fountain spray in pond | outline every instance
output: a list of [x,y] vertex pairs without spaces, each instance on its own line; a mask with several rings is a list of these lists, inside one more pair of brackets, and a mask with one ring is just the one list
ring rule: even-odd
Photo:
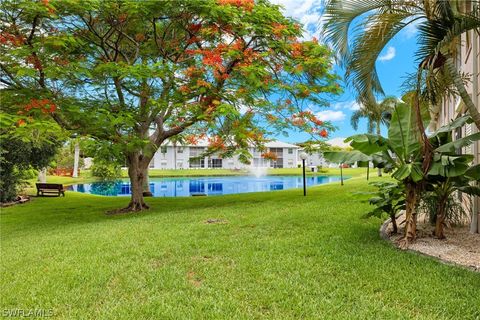
[[268,167],[251,166],[250,168],[249,166],[249,171],[250,173],[258,178],[262,176],[266,176],[267,175]]

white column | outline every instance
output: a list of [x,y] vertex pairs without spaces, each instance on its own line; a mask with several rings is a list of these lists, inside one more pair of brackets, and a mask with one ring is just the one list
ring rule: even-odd
[[[477,109],[480,110],[478,74],[480,73],[479,66],[479,47],[478,49],[479,38],[478,34],[472,31],[472,50],[471,55],[473,60],[472,63],[473,64],[472,69],[472,90],[473,102],[476,103]],[[470,229],[471,233],[480,233],[480,201],[477,196],[473,198],[472,215],[472,219]],[[474,163],[478,164],[480,162],[479,155],[479,141],[473,143]],[[472,134],[478,131],[475,125],[471,124],[472,128]]]
[[42,183],[46,183],[46,168],[41,168],[43,169],[39,170],[38,175],[38,182]]
[[80,143],[76,142],[74,148],[74,164],[72,177],[77,178],[78,176],[79,159],[79,155],[80,149],[79,144]]

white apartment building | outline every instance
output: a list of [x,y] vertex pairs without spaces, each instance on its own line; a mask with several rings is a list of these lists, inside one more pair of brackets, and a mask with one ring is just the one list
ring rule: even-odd
[[[480,38],[477,32],[472,31],[462,34],[461,41],[458,46],[458,53],[456,63],[457,69],[462,73],[470,75],[470,80],[467,85],[467,91],[471,96],[474,103],[480,112]],[[454,119],[465,114],[466,112],[464,104],[459,96],[452,99],[444,100],[433,113],[433,120],[430,128],[435,130],[441,126],[447,124]],[[480,201],[479,197],[475,197],[473,203],[472,211],[473,215],[471,232],[480,232]],[[477,164],[480,163],[480,142],[477,141],[470,146],[458,151],[467,154],[473,154],[475,158],[473,163]],[[455,139],[477,132],[475,124],[466,125],[457,131],[455,135]],[[462,4],[465,6],[464,10],[469,11],[471,2],[466,1]],[[467,200],[466,204],[470,203]]]
[[[195,145],[184,145],[168,143],[160,147],[155,154],[150,164],[150,169],[196,169],[211,168],[234,169],[246,169],[250,167],[285,168],[297,168],[298,146],[280,141],[272,141],[265,144],[266,150],[261,151],[254,148],[250,148],[250,152],[252,156],[250,165],[244,164],[239,161],[238,156],[230,158],[223,158],[218,155],[212,155],[198,158],[204,153],[208,146],[207,140],[201,140]],[[272,160],[266,159],[261,156],[264,152],[268,152],[276,154],[277,160]]]

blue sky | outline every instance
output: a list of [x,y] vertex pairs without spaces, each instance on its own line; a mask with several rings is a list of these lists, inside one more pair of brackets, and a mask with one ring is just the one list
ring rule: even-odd
[[[416,30],[415,26],[410,26],[405,30],[398,34],[385,48],[376,63],[379,76],[386,95],[402,96],[402,86],[408,73],[412,73],[415,69],[415,60],[414,55],[416,44]],[[319,109],[317,115],[320,119],[331,121],[333,125],[337,126],[338,130],[332,133],[329,138],[347,137],[356,133],[366,132],[366,121],[361,121],[358,131],[353,130],[350,124],[350,118],[353,111],[360,107],[355,102],[354,96],[347,86],[344,84],[345,91],[341,96],[335,97],[330,101],[331,106],[328,108]],[[322,19],[321,14],[322,4],[322,0],[269,0],[273,3],[282,5],[284,8],[284,14],[294,18],[302,23],[305,29],[304,36],[307,39],[314,37],[320,38],[319,35]],[[310,139],[309,135],[292,131],[288,137],[278,136],[278,139],[289,142],[298,142]],[[343,71],[336,67],[337,73],[343,77]]]

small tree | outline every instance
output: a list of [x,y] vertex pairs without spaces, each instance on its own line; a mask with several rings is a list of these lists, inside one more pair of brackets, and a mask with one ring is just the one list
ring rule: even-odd
[[[167,140],[186,131],[215,135],[215,146],[225,157],[237,154],[242,161],[249,162],[248,147],[253,144],[261,145],[266,134],[293,126],[324,136],[332,126],[317,119],[309,109],[311,105],[324,106],[328,104],[321,94],[340,92],[335,76],[331,74],[331,54],[327,47],[312,41],[298,41],[303,32],[298,24],[282,15],[278,7],[266,1],[195,0],[182,2],[92,1],[85,4],[67,1],[45,1],[31,5],[30,1],[8,2],[2,7],[2,19],[13,40],[8,42],[8,58],[2,57],[2,83],[23,94],[24,106],[32,97],[31,92],[54,102],[57,107],[52,112],[53,118],[67,128],[94,138],[116,144],[127,161],[132,193],[131,202],[125,210],[137,211],[148,207],[143,200],[142,187],[149,164],[156,150]],[[27,65],[17,63],[25,60]]]

